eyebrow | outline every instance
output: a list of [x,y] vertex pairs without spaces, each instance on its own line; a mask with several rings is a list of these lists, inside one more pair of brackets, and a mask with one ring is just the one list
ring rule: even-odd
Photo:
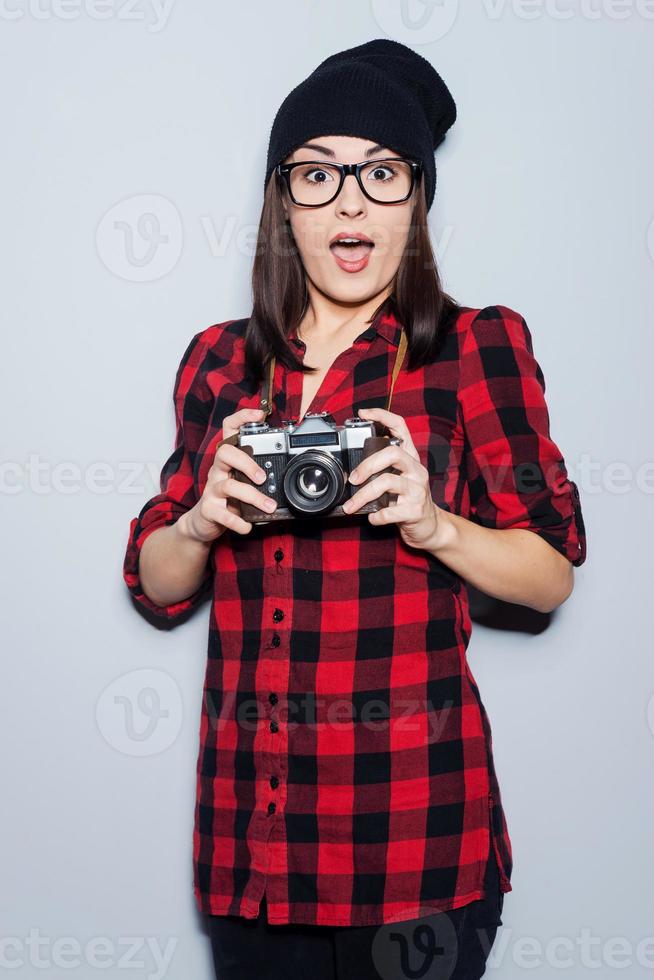
[[[296,149],[304,149],[304,148],[316,151],[333,158],[336,157],[336,153],[328,147],[315,143],[305,143]],[[376,144],[366,150],[364,156],[367,158],[380,151],[386,148],[380,144]]]

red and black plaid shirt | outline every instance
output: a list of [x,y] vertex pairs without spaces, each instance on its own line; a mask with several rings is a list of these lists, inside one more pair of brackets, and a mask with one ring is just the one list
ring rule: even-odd
[[[131,522],[124,564],[124,580],[139,605],[173,623],[211,594],[207,668],[199,735],[194,841],[194,891],[202,912],[257,917],[265,889],[269,922],[359,926],[405,920],[467,904],[484,896],[483,879],[491,845],[496,849],[502,893],[511,890],[512,851],[493,760],[490,724],[466,656],[471,630],[466,582],[427,551],[406,547],[395,525],[372,526],[366,514],[327,519],[291,519],[254,526],[247,536],[227,530],[212,547],[204,581],[193,596],[163,608],[155,605],[142,593],[138,571],[139,551],[147,536],[193,506],[203,491],[225,417],[242,407],[258,407],[259,388],[243,367],[246,318],[213,325],[195,335],[182,357],[174,388],[177,429],[175,448],[161,472],[161,489]],[[529,528],[578,566],[586,559],[585,533],[578,492],[550,435],[544,380],[524,318],[505,306],[464,308],[452,318],[435,361],[411,373],[404,366],[396,382],[391,410],[403,416],[430,476],[433,499],[441,507],[493,528]],[[384,407],[401,327],[388,305],[331,366],[309,410],[330,412],[338,425],[364,407]],[[303,375],[276,362],[271,426],[299,416]],[[306,347],[294,334],[291,340],[302,354]]]

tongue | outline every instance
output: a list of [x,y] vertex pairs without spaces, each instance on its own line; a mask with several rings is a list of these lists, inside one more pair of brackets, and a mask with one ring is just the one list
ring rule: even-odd
[[372,246],[361,243],[362,244],[352,245],[336,244],[331,247],[333,252],[344,261],[354,262],[358,261],[368,254]]

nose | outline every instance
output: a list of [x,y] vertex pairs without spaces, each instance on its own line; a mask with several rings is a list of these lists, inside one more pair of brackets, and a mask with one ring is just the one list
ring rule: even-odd
[[356,215],[366,210],[366,199],[361,190],[354,174],[347,174],[344,179],[340,192],[334,203],[338,214],[342,213],[350,215]]

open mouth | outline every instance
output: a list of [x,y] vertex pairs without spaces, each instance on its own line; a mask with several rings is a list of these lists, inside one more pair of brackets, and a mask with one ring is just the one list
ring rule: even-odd
[[357,272],[366,267],[371,253],[375,244],[366,238],[343,237],[334,240],[330,245],[330,249],[340,268],[348,272]]

